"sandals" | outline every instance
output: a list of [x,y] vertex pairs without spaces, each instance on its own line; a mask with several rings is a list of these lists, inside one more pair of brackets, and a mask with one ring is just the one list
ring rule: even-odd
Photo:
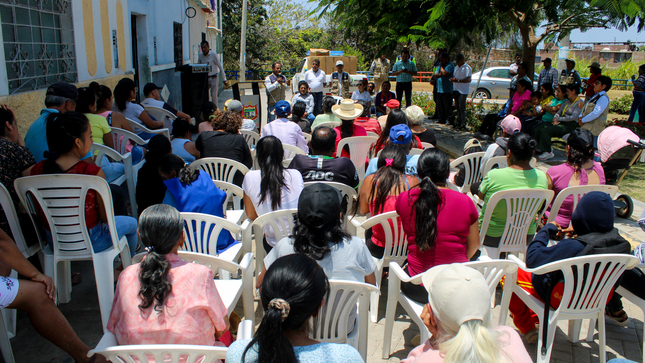
[[72,286],[76,286],[80,284],[82,281],[82,275],[79,273],[72,273],[71,276]]
[[611,312],[607,306],[605,310],[605,315],[610,318],[614,320],[619,326],[623,327],[628,325],[630,321],[631,320],[623,309],[619,310],[615,312]]
[[537,328],[534,328],[528,332],[524,334],[523,334],[525,338],[529,344],[536,344],[538,340],[539,332]]

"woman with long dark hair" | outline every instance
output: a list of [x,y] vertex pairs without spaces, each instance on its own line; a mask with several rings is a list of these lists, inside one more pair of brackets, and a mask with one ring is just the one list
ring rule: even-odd
[[104,85],[100,85],[96,82],[91,82],[89,87],[93,89],[97,96],[97,106],[95,114],[105,117],[109,126],[124,129],[133,133],[134,131],[123,115],[119,112],[113,111],[114,99],[112,91],[110,88]]
[[[114,99],[115,101],[112,110],[115,111],[121,112],[125,117],[145,126],[149,129],[159,129],[164,127],[163,121],[154,121],[141,106],[132,102],[136,99],[137,90],[134,81],[128,78],[123,78],[118,83],[114,90]],[[155,135],[144,132],[138,128],[133,131],[146,140]]]
[[[396,201],[396,210],[400,217],[402,225],[408,239],[408,260],[407,271],[410,276],[416,276],[437,265],[466,262],[474,256],[479,247],[478,212],[472,200],[466,195],[450,189],[446,187],[446,181],[450,172],[450,161],[447,155],[439,149],[431,148],[424,151],[419,158],[417,170],[421,182],[418,186],[400,194]],[[402,283],[401,290],[410,298],[425,305],[428,301],[428,295],[424,286],[407,283]]]
[[[31,175],[52,174],[79,174],[97,176],[105,179],[105,175],[101,168],[81,160],[90,150],[92,142],[90,125],[88,120],[83,114],[73,111],[62,113],[54,113],[47,120],[47,139],[49,150],[45,153],[46,159],[35,165],[31,170]],[[113,243],[107,227],[107,217],[103,200],[93,190],[88,192],[85,203],[85,219],[94,252],[99,252],[112,247]],[[137,225],[136,219],[128,216],[117,215],[114,217],[119,240],[124,235],[127,239],[131,254],[134,256],[138,242],[136,231]]]
[[277,259],[267,271],[260,290],[260,298],[265,314],[252,340],[238,340],[229,347],[226,358],[226,363],[261,363],[278,362],[282,363],[355,362],[363,362],[362,358],[356,349],[346,344],[321,343],[308,337],[309,322],[311,317],[317,315],[329,290],[329,284],[324,271],[313,259],[301,254],[293,254]]
[[[377,215],[395,210],[395,206],[396,198],[402,193],[417,185],[419,181],[416,176],[405,175],[406,156],[403,150],[397,145],[390,145],[385,147],[379,155],[377,165],[378,169],[376,173],[367,176],[362,184],[359,199],[358,207],[361,214],[365,214],[370,213],[372,217]],[[385,242],[385,233],[382,227],[378,225],[366,231],[366,244],[372,255],[377,258],[381,258],[384,254]]]
[[[530,161],[534,154],[537,143],[528,134],[519,132],[509,137],[507,157],[508,168],[494,169],[488,172],[481,183],[478,196],[484,203],[479,219],[480,227],[491,196],[496,192],[505,190],[520,189],[547,189],[548,185],[547,178],[545,173],[532,167]],[[498,246],[506,224],[506,203],[499,203],[495,208],[490,221],[483,244],[494,248]],[[536,224],[533,220],[529,229],[527,237],[527,243],[531,241],[536,229]]]
[[216,341],[228,328],[228,313],[214,284],[212,271],[208,267],[198,264],[184,261],[176,254],[184,242],[184,222],[180,214],[175,208],[165,205],[154,205],[144,210],[140,217],[139,235],[146,248],[147,253],[142,262],[128,267],[120,274],[116,289],[107,329],[115,335],[119,345],[142,344],[175,344],[216,345]]
[[[387,117],[387,121],[372,151],[372,155],[376,156],[380,150],[381,150],[388,144],[387,142],[389,138],[390,130],[393,126],[397,125],[402,124],[409,126],[407,117],[405,112],[399,109],[393,109],[388,113]],[[421,148],[421,142],[418,136],[413,134],[411,148]]]
[[[242,187],[244,191],[244,205],[247,216],[253,220],[267,213],[278,210],[297,208],[299,195],[305,186],[300,172],[293,169],[286,169],[282,163],[284,152],[281,141],[273,136],[265,136],[259,140],[256,146],[256,156],[260,170],[251,170],[245,175]],[[269,227],[264,230],[265,235],[264,246],[267,253],[277,243],[273,230]]]
[[165,195],[165,188],[161,177],[158,172],[159,163],[162,157],[172,153],[172,146],[170,141],[163,135],[156,135],[150,139],[148,146],[148,151],[145,156],[145,162],[138,173],[136,189],[136,199],[138,206],[139,213],[151,205],[162,203]]

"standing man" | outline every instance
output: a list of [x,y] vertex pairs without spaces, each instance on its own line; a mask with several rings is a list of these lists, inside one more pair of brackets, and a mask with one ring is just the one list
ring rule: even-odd
[[[450,114],[452,106],[453,88],[453,82],[449,81],[452,78],[455,67],[453,63],[451,63],[448,53],[443,52],[440,57],[440,63],[439,70],[432,75],[432,76],[436,83],[437,94],[436,105],[438,119],[438,123],[445,125]],[[397,91],[398,89],[398,83],[397,85]]]
[[551,84],[553,89],[555,90],[558,83],[558,70],[552,67],[552,62],[551,58],[547,58],[543,60],[544,68],[540,71],[538,79],[538,84],[537,86],[538,90],[543,84]]
[[319,68],[320,64],[319,58],[312,61],[312,68],[305,72],[304,79],[310,87],[310,92],[313,96],[314,100],[314,110],[313,115],[316,116],[322,112],[323,88],[327,86],[326,79],[326,75],[324,71]]
[[381,86],[383,82],[389,80],[390,60],[383,54],[378,59],[374,59],[370,67],[369,72],[373,74],[373,78],[372,79],[374,83],[374,87],[377,92],[381,90]]
[[342,60],[338,60],[336,63],[336,67],[337,71],[332,73],[331,78],[332,82],[331,89],[331,94],[339,96],[345,99],[349,99],[351,96],[349,90],[351,79],[349,73],[343,71],[344,67],[344,64]]
[[267,94],[267,118],[268,122],[275,120],[276,116],[273,112],[278,101],[285,100],[285,92],[287,87],[290,86],[290,81],[285,76],[281,74],[281,62],[274,62],[272,65],[272,72],[265,80],[265,87]]
[[521,62],[522,56],[520,53],[516,53],[515,56],[515,63],[512,63],[509,68],[509,73],[511,77],[513,77],[518,74],[518,69]]
[[571,59],[566,59],[565,61],[566,65],[566,69],[562,70],[559,82],[560,84],[573,85],[577,86],[578,93],[580,93],[582,84],[581,78],[578,72],[574,69],[575,65],[575,60]]
[[211,98],[213,103],[218,107],[218,96],[219,80],[218,76],[220,72],[224,78],[224,86],[228,88],[228,82],[226,79],[225,72],[220,60],[216,53],[212,52],[210,49],[208,41],[205,40],[201,42],[201,49],[203,53],[198,55],[198,62],[202,64],[207,64],[211,66],[211,72],[208,73],[208,86],[210,89]]
[[457,121],[454,125],[456,129],[466,129],[466,100],[468,95],[470,82],[471,82],[472,70],[470,66],[465,61],[463,54],[458,54],[456,57],[456,62],[457,64],[454,71],[453,76],[450,81],[454,83],[453,89],[454,87],[453,95],[455,100],[457,111]]
[[612,85],[612,78],[605,76],[600,76],[595,80],[594,88],[595,94],[591,97],[586,99],[581,114],[578,119],[578,126],[584,130],[588,130],[592,133],[594,141],[594,147],[597,147],[598,137],[601,132],[605,129],[607,117],[608,117],[610,100],[607,94]]
[[406,103],[406,107],[411,106],[412,96],[412,84],[413,76],[417,74],[417,70],[416,66],[409,58],[410,54],[408,49],[404,48],[401,53],[401,59],[395,63],[392,69],[392,75],[396,76],[396,92],[397,100],[401,102],[405,91]]
[[596,80],[602,75],[602,71],[601,66],[598,62],[592,62],[590,66],[588,66],[590,70],[590,76],[585,85],[585,97],[588,98],[592,97],[595,93],[594,89]]

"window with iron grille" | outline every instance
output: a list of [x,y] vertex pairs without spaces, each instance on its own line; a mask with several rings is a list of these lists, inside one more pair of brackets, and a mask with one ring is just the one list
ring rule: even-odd
[[45,88],[58,81],[77,83],[77,74],[72,17],[71,0],[0,0],[0,19],[3,41],[8,86],[10,94]]

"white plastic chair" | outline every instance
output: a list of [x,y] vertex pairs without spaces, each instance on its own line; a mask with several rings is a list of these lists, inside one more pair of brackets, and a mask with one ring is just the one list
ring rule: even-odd
[[209,174],[213,180],[225,181],[233,184],[236,173],[240,172],[244,175],[250,170],[243,164],[234,160],[225,158],[203,158],[195,161],[190,164],[191,167],[196,170],[203,170]]
[[[182,212],[181,215],[184,220],[185,242],[180,250],[211,255],[221,258],[227,261],[237,261],[242,252],[242,237],[243,231],[239,225],[226,219],[207,214],[197,213]],[[217,254],[217,241],[218,237],[222,231],[228,231],[234,239],[241,242],[230,247],[221,254]]]
[[259,134],[253,131],[245,130],[241,130],[239,131],[242,136],[243,136],[249,147],[252,151],[255,148],[260,138]]
[[[416,148],[412,148],[409,153],[409,156],[421,155],[422,154],[424,150],[422,149]],[[382,150],[379,151],[379,152],[380,153]]]
[[[217,188],[227,193],[227,197],[224,206],[224,212],[227,220],[236,223],[241,224],[246,218],[246,214],[244,208],[242,204],[242,200],[244,195],[243,189],[236,185],[228,182],[217,180],[213,180]],[[227,209],[230,202],[232,204],[234,209]]]
[[166,136],[170,141],[170,132],[168,128],[164,128],[153,130],[150,129],[141,123],[126,117],[127,122],[128,122],[135,132],[137,132],[137,130],[153,134],[160,134]]
[[133,216],[138,216],[138,206],[136,200],[136,185],[135,178],[133,174],[132,157],[130,152],[123,155],[112,149],[104,145],[93,143],[91,147],[92,152],[97,151],[96,160],[96,165],[100,166],[103,158],[107,156],[116,162],[122,162],[124,166],[124,172],[122,175],[110,182],[110,184],[119,185],[119,186],[126,182]]
[[[374,285],[360,282],[337,280],[329,280],[330,290],[323,306],[316,317],[312,320],[311,338],[320,342],[337,343],[346,343],[357,349],[365,361],[367,357],[367,340],[369,328],[368,312],[370,295],[381,293]],[[348,335],[347,330],[350,312],[358,310],[352,331]]]
[[309,143],[311,141],[312,137],[312,135],[308,133],[303,133],[303,135],[307,143]]
[[377,137],[378,139],[379,135],[377,133],[369,131],[367,131],[367,136]]
[[[624,254],[606,254],[576,257],[553,262],[534,269],[527,269],[523,262],[512,255],[508,258],[517,263],[520,268],[535,275],[542,275],[556,271],[561,271],[564,279],[564,289],[559,307],[555,309],[551,306],[549,314],[546,347],[546,354],[540,354],[543,340],[544,319],[544,303],[528,293],[518,285],[513,286],[513,291],[538,317],[540,323],[537,347],[537,363],[549,362],[557,326],[558,320],[569,320],[569,341],[577,342],[582,319],[597,319],[598,323],[600,358],[601,363],[606,363],[605,310],[606,304],[609,294],[618,279],[626,269],[634,268],[639,262],[638,258]],[[593,328],[589,334],[593,339]]]
[[[484,254],[493,259],[498,259],[501,253],[525,253],[527,248],[526,239],[531,223],[535,221],[536,215],[538,222],[542,217],[543,213],[553,198],[554,191],[545,189],[513,189],[494,193],[490,198],[486,206],[484,213],[483,221],[480,230],[480,248]],[[496,248],[485,246],[483,244],[494,211],[499,202],[506,204],[506,222],[504,228],[498,247]]]
[[435,146],[430,143],[424,142],[420,143],[422,144],[422,149],[424,150],[430,148],[435,148],[433,147]]
[[[547,223],[554,222],[563,202],[569,197],[573,198],[573,209],[574,211],[580,199],[586,194],[593,191],[598,191],[607,193],[612,198],[618,191],[618,186],[612,185],[586,185],[582,186],[573,186],[565,188],[558,194],[553,202]],[[569,226],[562,226],[563,228],[567,228]]]
[[296,146],[286,144],[282,144],[284,151],[283,161],[283,165],[285,168],[288,167],[291,162],[292,159],[297,155],[306,155],[306,154],[303,150]]
[[[108,184],[102,177],[70,174],[68,175],[43,175],[20,178],[15,180],[15,188],[24,206],[34,206],[39,203],[51,231],[52,243],[42,247],[45,255],[44,262],[45,274],[53,279],[57,287],[58,302],[65,303],[71,301],[71,280],[70,261],[92,260],[93,262],[103,329],[106,327],[114,296],[114,261],[116,256],[120,255],[124,267],[130,266],[131,258],[126,237],[119,239],[115,224],[111,193]],[[103,200],[113,247],[98,253],[94,252],[86,225],[84,209],[86,196],[91,189]],[[30,214],[33,219],[37,211],[30,207]],[[35,199],[36,204],[29,203],[30,198]],[[45,236],[39,236],[41,241],[45,241]]]
[[[264,228],[271,228],[274,233],[276,241],[280,241],[281,239],[290,235],[294,225],[294,218],[298,209],[286,209],[267,213],[259,217],[253,221],[253,233],[255,236],[255,270],[257,274],[261,273],[264,268],[264,264],[263,260],[266,254],[263,244]],[[250,251],[251,245],[251,234],[247,232],[245,241],[243,248],[244,252]]]
[[[407,237],[400,225],[400,220],[396,211],[392,211],[372,217],[360,224],[360,228],[366,230],[379,224],[383,228],[385,239],[385,249],[383,257],[380,259],[374,258],[376,267],[374,272],[376,279],[376,286],[380,292],[382,272],[384,267],[388,266],[390,262],[395,262],[400,265],[406,261],[408,253],[408,242]],[[379,299],[379,294],[374,293],[371,295],[370,318],[372,322],[377,322]],[[353,218],[351,221],[355,223]]]
[[[420,316],[424,306],[402,294],[400,286],[402,282],[408,282],[418,285],[422,283],[422,274],[411,277],[396,263],[391,262],[388,286],[388,300],[386,310],[385,326],[382,356],[383,359],[388,359],[390,354],[391,346],[391,340],[396,308],[399,302],[411,319],[419,328],[421,336],[421,343],[423,343],[431,336]],[[491,295],[491,309],[495,306],[496,289],[502,277],[506,276],[500,306],[500,313],[498,325],[505,325],[508,314],[508,309],[513,290],[516,283],[517,264],[511,261],[505,260],[489,260],[463,263],[463,265],[473,268],[481,272],[484,276],[488,284]]]
[[486,152],[477,152],[461,156],[450,163],[450,168],[457,168],[458,165],[463,164],[465,168],[464,182],[461,187],[457,186],[451,182],[447,180],[447,186],[452,189],[464,194],[467,194],[470,190],[471,185],[478,182],[481,182],[483,178],[481,160],[485,153]]
[[[129,140],[131,145],[137,145],[141,146],[147,144],[147,142],[137,135],[132,132],[119,128],[111,127],[112,132],[114,139],[114,148],[118,153],[124,157],[129,153],[127,150],[127,144]],[[132,184],[128,183],[128,191],[133,215],[138,216],[138,206],[136,200],[136,186],[138,179],[138,172],[144,164],[146,160],[143,160],[136,164],[131,163],[131,167],[125,167],[125,171],[127,179],[132,180]]]
[[349,214],[347,212],[351,210],[353,206],[357,201],[358,196],[358,192],[353,188],[345,184],[336,182],[324,181],[316,181],[314,182],[308,182],[304,183],[304,187],[318,183],[326,184],[335,188],[341,192],[342,196],[347,202],[346,210],[344,214],[343,223],[344,230],[351,235],[356,236],[356,225],[350,222],[349,218]]
[[342,139],[339,142],[336,149],[336,154],[339,158],[342,154],[342,150],[345,146],[349,146],[350,159],[354,165],[358,174],[359,178],[362,182],[365,176],[365,172],[366,168],[365,164],[371,148],[375,144],[379,137],[369,136],[358,136],[356,137],[350,137]]
[[[617,293],[641,309],[645,315],[645,300],[640,298],[623,287],[622,286],[618,286],[615,291]],[[643,341],[643,363],[645,363],[645,341]],[[637,267],[641,269],[645,268],[645,264],[640,263]],[[645,334],[645,324],[643,328]]]
[[144,106],[144,110],[152,117],[158,121],[164,122],[164,126],[172,133],[172,125],[173,121],[178,117],[167,110],[163,108],[152,106]]
[[312,131],[319,127],[324,126],[326,126],[333,129],[334,128],[340,126],[342,122],[340,121],[326,121],[328,122],[323,122],[319,124],[316,125]]
[[[225,359],[228,347],[192,345],[165,344],[127,345],[119,346],[115,335],[109,331],[104,334],[102,338],[94,349],[88,352],[88,357],[97,354],[104,356],[108,361],[115,362],[134,363],[149,362],[149,358],[154,359],[154,363],[173,362],[179,362],[185,359],[185,363],[213,363],[220,359]],[[239,323],[236,340],[247,340],[252,339],[253,325],[252,320],[245,320]]]
[[[507,156],[496,156],[498,157],[493,157],[489,159],[483,167],[482,176],[482,180],[485,175],[496,166],[499,169],[508,167]],[[532,157],[529,163],[530,167],[537,168],[537,159],[534,157]]]

